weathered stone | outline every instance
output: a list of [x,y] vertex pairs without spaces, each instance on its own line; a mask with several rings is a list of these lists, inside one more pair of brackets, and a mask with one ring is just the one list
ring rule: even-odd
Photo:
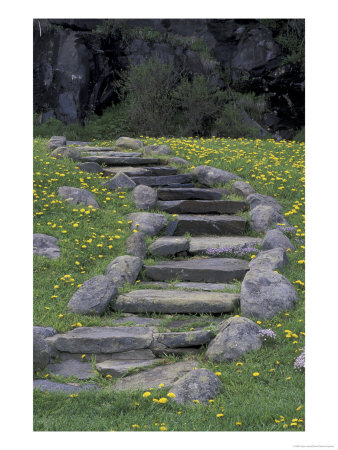
[[173,290],[149,289],[141,289],[120,295],[115,302],[114,309],[117,311],[136,313],[144,313],[148,312],[155,313],[185,313],[189,314],[212,313],[220,313],[233,312],[237,306],[241,295],[232,293],[195,291]]
[[34,371],[39,370],[37,369],[43,370],[48,364],[50,360],[50,350],[47,343],[40,333],[39,331],[33,329],[33,367]]
[[152,341],[153,334],[151,330],[145,327],[80,327],[72,330],[64,334],[58,334],[46,339],[46,343],[54,347],[60,352],[79,353],[118,353],[131,350],[149,348]]
[[112,278],[103,275],[99,275],[85,281],[79,289],[74,293],[67,306],[69,311],[80,314],[103,314],[109,304],[117,295],[118,291],[117,286]]
[[160,164],[161,160],[157,158],[152,158],[134,157],[129,154],[126,156],[81,156],[81,152],[78,152],[80,156],[80,160],[84,162],[97,162],[103,164],[114,166],[134,166],[156,164]]
[[110,354],[104,353],[87,353],[85,354],[81,353],[77,353],[59,352],[57,355],[58,360],[64,361],[71,360],[69,359],[80,361],[91,362],[93,357],[95,357],[96,363],[105,361],[109,359],[114,360],[149,360],[155,358],[155,354],[149,349],[140,349],[138,350],[132,350],[123,352],[119,352]]
[[222,197],[222,195],[228,195],[230,191],[218,189],[187,188],[159,188],[157,192],[160,200],[169,200],[167,201],[176,200],[220,200]]
[[134,189],[136,185],[132,179],[122,172],[120,172],[111,179],[103,184],[106,187],[110,190],[127,189]]
[[95,162],[100,164],[105,163],[110,161],[110,158],[128,158],[128,159],[137,157],[137,158],[141,156],[141,153],[137,152],[96,152],[90,151],[92,152],[82,152],[81,160],[87,162]]
[[180,282],[174,284],[174,287],[184,289],[194,290],[211,291],[222,291],[225,289],[233,290],[237,289],[237,285],[235,284],[213,283],[208,283],[188,282]]
[[[161,325],[162,321],[162,319],[158,319],[147,317],[141,317],[137,315],[129,314],[128,313],[127,317],[122,317],[124,318],[114,320],[114,325],[121,324],[129,324],[132,326],[156,326]],[[129,358],[132,359],[134,358]]]
[[193,316],[189,315],[184,318],[180,320],[175,319],[175,316],[173,316],[173,320],[166,323],[167,328],[171,329],[175,329],[190,328],[196,329],[196,324],[203,324],[203,327],[209,327],[212,325],[217,325],[225,320],[218,317],[213,316],[209,316],[209,318],[201,318],[201,316]]
[[53,382],[49,380],[42,380],[33,380],[33,388],[42,391],[56,392],[77,393],[83,391],[96,390],[100,389],[98,385],[94,384],[74,385]]
[[168,213],[191,214],[205,214],[209,213],[213,214],[233,214],[237,212],[247,210],[249,205],[245,202],[229,200],[177,200],[175,201],[159,201],[157,205],[158,208]]
[[104,174],[109,176],[110,175],[114,175],[120,172],[123,172],[130,177],[141,176],[152,176],[175,175],[178,169],[170,166],[146,167],[138,167],[119,166],[115,167],[108,167],[104,168]]
[[142,267],[142,261],[139,257],[128,255],[124,255],[114,259],[107,267],[106,272],[106,276],[113,281],[113,283],[118,287],[122,287],[125,283],[134,284]]
[[280,269],[284,267],[288,264],[288,259],[285,250],[281,248],[272,249],[265,251],[261,251],[254,259],[250,261],[249,266],[250,270],[264,270],[268,269],[275,270]]
[[262,339],[259,334],[260,328],[257,324],[246,318],[242,317],[233,317],[226,320],[220,324],[219,332],[215,338],[211,342],[208,346],[206,354],[207,358],[217,362],[238,360],[245,352],[259,349],[262,344]]
[[200,347],[184,347],[176,348],[162,347],[164,348],[159,348],[153,349],[154,354],[157,356],[164,356],[173,355],[177,356],[194,355],[201,354],[202,352],[202,348]]
[[178,157],[171,157],[173,158],[169,158],[168,162],[173,164],[177,164],[188,165],[190,164],[189,161],[186,160],[182,158]]
[[240,180],[240,177],[234,174],[217,168],[206,166],[198,166],[192,171],[197,178],[199,183],[211,187],[221,183],[228,183],[234,180]]
[[78,167],[81,171],[92,173],[103,173],[103,168],[98,163],[94,162],[85,162],[78,164],[77,168]]
[[52,327],[46,327],[38,326],[34,326],[33,328],[33,332],[38,334],[43,338],[51,337],[52,336],[56,334],[57,334],[57,330],[56,330]]
[[49,364],[46,369],[51,373],[55,375],[60,375],[67,378],[75,375],[79,379],[84,380],[89,379],[93,377],[94,373],[91,366],[89,362],[85,362],[71,359],[57,363]]
[[175,394],[174,401],[179,404],[191,403],[195,400],[202,403],[206,403],[210,400],[215,398],[222,390],[222,384],[216,375],[211,371],[207,369],[197,369],[189,372],[179,380],[175,382],[170,391]]
[[255,208],[255,207],[259,205],[263,205],[270,206],[279,212],[284,208],[272,197],[256,193],[254,193],[249,195],[246,199],[250,204],[250,208],[251,210]]
[[157,235],[164,226],[166,224],[167,220],[165,216],[160,214],[152,213],[143,212],[139,213],[132,213],[127,215],[128,219],[132,221],[131,226],[132,230],[136,229],[146,234],[146,235],[153,236]]
[[194,259],[177,261],[164,261],[152,266],[145,266],[147,276],[156,281],[162,281],[176,279],[183,281],[210,282],[226,282],[235,279],[240,280],[244,278],[245,274],[249,269],[249,264],[247,261],[233,258],[198,258]]
[[150,186],[164,186],[181,184],[190,183],[192,180],[192,174],[178,174],[180,175],[157,176],[146,176],[136,177],[138,176],[133,177],[133,181],[137,184],[140,184]]
[[205,344],[209,342],[213,336],[212,332],[208,330],[204,330],[200,331],[178,332],[171,332],[154,334],[154,339],[151,345],[151,349],[171,348],[176,348],[194,346],[200,346]]
[[180,252],[188,250],[189,246],[188,240],[184,237],[162,237],[153,242],[149,247],[150,253],[157,256],[165,256],[174,255]]
[[238,216],[230,215],[210,215],[184,214],[176,216],[176,225],[172,231],[171,229],[172,234],[176,235],[184,235],[185,233],[189,233],[193,236],[199,236],[205,234],[218,235],[235,234],[242,234],[245,230],[247,226],[247,222],[246,219]]
[[250,210],[250,224],[252,229],[257,232],[263,232],[267,230],[275,223],[282,223],[287,224],[287,222],[283,216],[275,209],[271,206],[265,204],[261,204]]
[[141,149],[139,148],[143,147],[143,142],[139,140],[127,137],[122,137],[118,138],[115,144],[118,147],[120,147],[134,150]]
[[65,136],[52,136],[47,143],[47,147],[51,150],[53,150],[59,147],[62,147],[67,145],[67,141]]
[[145,154],[149,154],[154,153],[160,155],[167,155],[172,153],[172,151],[169,146],[165,145],[149,145],[145,147],[143,147],[143,150]]
[[290,282],[283,276],[268,269],[265,271],[250,270],[246,275],[242,283],[241,292],[241,311],[244,316],[252,316],[259,319],[270,318],[282,311],[292,308],[297,300],[297,295],[296,291]]
[[[79,143],[81,144],[77,145],[76,144],[76,149],[84,153],[103,153],[107,154],[116,153],[119,149],[116,147],[104,147],[88,145],[91,143],[87,143],[89,144],[87,145],[82,145],[86,143]],[[67,142],[67,146],[74,145],[69,143],[71,142]],[[72,141],[75,142],[77,141]]]
[[146,235],[142,232],[140,231],[136,233],[133,233],[127,238],[125,243],[126,247],[126,254],[131,254],[129,255],[135,256],[142,259],[145,258],[147,252]]
[[241,181],[236,181],[232,184],[231,189],[231,191],[236,194],[241,196],[246,197],[251,194],[254,194],[255,192],[254,188],[248,183]]
[[159,384],[163,384],[165,388],[171,387],[176,381],[186,373],[197,367],[199,363],[196,361],[183,361],[172,364],[168,364],[157,367],[120,379],[112,386],[113,390],[122,391],[148,390],[152,388],[158,388]]
[[152,365],[156,362],[162,360],[157,360],[152,360],[122,360],[118,361],[114,360],[107,360],[96,364],[96,368],[103,376],[109,375],[115,378],[119,378],[126,374],[130,370],[144,367]]
[[77,205],[78,204],[88,206],[92,206],[95,208],[100,208],[93,194],[85,189],[75,188],[73,187],[63,186],[58,188],[58,194],[65,200],[69,203]]
[[65,147],[58,147],[51,152],[49,156],[55,158],[59,159],[62,158],[67,158],[71,159],[75,161],[80,161],[81,159],[81,152],[75,148]]
[[136,186],[132,193],[132,197],[131,198],[137,208],[142,209],[153,209],[155,206],[157,202],[157,193],[155,190],[148,186],[144,185],[140,185]]
[[268,230],[264,238],[262,245],[263,250],[267,250],[275,248],[282,248],[285,250],[291,249],[293,252],[294,248],[294,247],[290,240],[278,229],[274,229],[272,230]]
[[58,240],[54,237],[43,234],[37,233],[33,235],[33,254],[41,256],[45,256],[50,259],[57,259],[60,255],[60,249],[57,244]]
[[243,248],[248,246],[252,247],[256,245],[261,245],[262,239],[257,237],[243,236],[226,236],[212,237],[204,236],[202,237],[191,237],[189,244],[189,253],[194,254],[192,255],[205,253],[207,249],[222,248]]

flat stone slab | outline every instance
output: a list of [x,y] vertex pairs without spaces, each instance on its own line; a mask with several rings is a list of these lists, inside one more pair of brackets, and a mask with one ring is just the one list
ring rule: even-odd
[[60,255],[60,249],[58,245],[58,241],[57,238],[45,234],[35,233],[33,236],[33,254],[40,256],[44,256],[50,259],[57,259]]
[[172,364],[162,365],[162,366],[153,368],[127,377],[119,380],[114,384],[113,389],[119,391],[123,391],[148,390],[152,388],[158,388],[159,384],[163,384],[165,388],[171,387],[178,379],[199,365],[198,361],[185,361]]
[[151,347],[154,351],[158,349],[169,348],[177,348],[193,346],[200,346],[205,344],[209,342],[214,337],[213,333],[209,330],[197,330],[199,331],[177,332],[170,332],[154,334],[154,340]]
[[97,152],[91,151],[87,151],[88,155],[84,155],[80,158],[91,158],[91,162],[102,162],[102,158],[117,157],[121,158],[124,157],[128,157],[126,158],[133,157],[137,157],[141,156],[141,153],[133,152],[101,152],[95,151]]
[[149,246],[149,250],[151,254],[159,256],[165,256],[174,255],[180,252],[183,252],[189,249],[189,241],[184,237],[178,236],[176,237],[163,237],[156,240]]
[[194,236],[199,236],[205,234],[217,235],[234,234],[241,234],[245,231],[247,224],[247,220],[239,216],[229,215],[210,215],[206,216],[200,215],[186,214],[184,215],[179,215],[176,219],[176,227],[172,234],[177,235],[182,235],[186,233],[189,233]]
[[78,385],[72,384],[68,384],[53,382],[49,380],[42,380],[33,380],[33,389],[38,389],[41,391],[57,392],[76,393],[83,391],[98,390],[100,389],[98,385],[94,384]]
[[168,213],[189,214],[233,214],[237,212],[247,210],[249,204],[243,201],[223,200],[177,200],[175,201],[159,201],[156,206],[161,210],[162,210]]
[[221,283],[217,283],[187,282],[180,282],[174,284],[175,287],[183,289],[197,290],[208,291],[222,291],[225,289],[234,290],[238,287],[234,284]]
[[94,376],[94,372],[89,362],[86,362],[75,360],[70,359],[65,361],[58,363],[49,364],[46,369],[51,373],[55,375],[61,375],[67,378],[72,376],[76,376],[77,378],[82,380],[89,379]]
[[166,313],[170,314],[175,313],[194,313],[198,314],[203,313],[224,313],[234,311],[239,302],[240,294],[230,293],[176,290],[146,289],[142,289],[119,295],[115,303],[114,310],[119,311],[135,313],[140,312]]
[[191,237],[189,245],[189,253],[194,254],[203,254],[207,249],[218,248],[232,248],[245,247],[249,246],[251,247],[262,244],[262,239],[257,237],[243,236],[230,236],[208,237]]
[[80,161],[87,162],[93,162],[104,163],[108,165],[118,165],[122,166],[139,165],[161,164],[161,160],[157,158],[149,158],[135,157],[127,156],[129,157],[103,156],[82,156]]
[[129,317],[125,317],[120,319],[116,319],[113,324],[123,324],[127,323],[129,324],[131,323],[134,327],[135,325],[142,326],[156,326],[161,325],[162,321],[162,319],[156,319],[148,317],[140,317],[136,315],[130,315]]
[[164,186],[174,184],[180,184],[191,183],[193,178],[191,174],[178,174],[180,175],[157,176],[147,177],[149,176],[143,177],[133,177],[133,181],[137,184],[141,184],[149,186]]
[[106,353],[85,353],[87,354],[79,353],[74,353],[62,352],[58,353],[57,358],[62,361],[73,360],[84,362],[91,362],[93,356],[95,357],[96,363],[102,362],[108,360],[148,360],[156,358],[154,354],[150,349],[140,349],[138,350],[133,350],[108,354]]
[[109,176],[111,175],[115,175],[120,172],[124,173],[130,177],[141,176],[156,176],[175,175],[178,169],[170,166],[148,167],[130,167],[118,166],[116,167],[108,167],[103,169],[104,174]]
[[77,353],[113,353],[137,349],[148,348],[152,342],[153,336],[151,330],[143,327],[80,327],[63,334],[58,334],[44,340],[51,346],[62,352]]
[[158,188],[158,194],[159,200],[169,201],[176,200],[220,200],[222,197],[222,195],[229,195],[230,191],[219,189],[213,189],[191,188]]
[[107,360],[100,363],[96,364],[96,368],[103,376],[109,375],[115,378],[119,378],[126,374],[130,370],[148,366],[152,365],[156,362],[161,361],[160,359],[154,359],[152,360],[143,360],[145,361],[137,360],[124,360],[126,361]]
[[156,281],[176,280],[185,281],[208,282],[212,283],[232,281],[233,279],[242,280],[249,269],[249,265],[248,261],[231,258],[202,258],[200,259],[194,259],[178,261],[164,261],[152,266],[145,266],[147,277]]

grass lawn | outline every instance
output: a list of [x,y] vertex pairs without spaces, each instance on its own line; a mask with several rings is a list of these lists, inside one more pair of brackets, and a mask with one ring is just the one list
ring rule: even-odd
[[[163,138],[157,139],[141,136],[145,144],[168,144],[173,150],[173,155],[188,159],[191,164],[181,171],[190,171],[198,165],[209,165],[238,174],[252,185],[258,193],[274,196],[284,207],[284,213],[289,223],[296,228],[296,232],[288,234],[295,247],[295,252],[288,254],[290,264],[280,272],[293,283],[300,295],[295,310],[284,312],[270,320],[261,320],[260,327],[273,329],[277,336],[275,341],[264,344],[260,350],[247,354],[237,362],[217,364],[204,360],[203,353],[194,358],[200,361],[200,367],[206,367],[218,373],[224,388],[222,394],[207,405],[179,406],[169,399],[163,404],[152,400],[167,396],[163,389],[154,390],[144,399],[142,391],[131,393],[116,393],[110,388],[113,382],[98,375],[96,381],[104,388],[99,392],[82,392],[72,398],[68,394],[34,392],[34,429],[44,431],[88,430],[107,431],[197,431],[201,430],[220,431],[236,430],[247,431],[304,431],[304,373],[293,369],[294,360],[305,346],[304,299],[305,232],[304,163],[304,143],[268,140],[226,139]],[[61,257],[55,260],[34,256],[34,325],[51,326],[62,332],[81,326],[109,326],[119,314],[108,310],[102,317],[87,316],[69,313],[66,307],[71,296],[84,281],[96,275],[103,274],[110,261],[116,257],[124,254],[124,241],[132,233],[126,215],[135,211],[128,192],[110,192],[102,186],[103,176],[81,172],[74,161],[49,158],[45,139],[34,138],[34,233],[43,233],[57,237],[61,251]],[[70,205],[60,199],[57,193],[58,188],[63,185],[83,188],[93,192],[99,204],[99,209]],[[61,380],[45,371],[35,376],[57,381]],[[101,142],[96,144],[110,146],[113,142]],[[135,289],[127,286],[124,290]]]

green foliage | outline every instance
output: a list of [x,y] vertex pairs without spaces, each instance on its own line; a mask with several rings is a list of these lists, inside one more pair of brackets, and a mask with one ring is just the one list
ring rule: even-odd
[[251,92],[247,93],[243,93],[232,91],[237,106],[244,110],[250,117],[258,122],[263,119],[263,115],[268,109],[268,104],[266,99],[264,95],[258,96],[254,93]]
[[220,116],[214,124],[214,128],[213,135],[218,136],[224,136],[234,138],[246,137],[257,138],[258,136],[258,130],[252,127],[243,121],[243,115],[241,110],[236,106],[232,103],[226,103],[223,108]]
[[298,142],[305,142],[305,127],[302,127],[297,133],[294,137],[294,140]]

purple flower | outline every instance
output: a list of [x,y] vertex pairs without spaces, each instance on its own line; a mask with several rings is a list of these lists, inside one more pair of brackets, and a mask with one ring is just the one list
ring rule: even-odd
[[276,338],[276,334],[273,330],[269,329],[261,329],[259,330],[259,334],[263,339],[263,341],[265,341],[269,339],[274,339]]
[[302,353],[295,359],[294,365],[294,369],[297,370],[305,369],[305,349],[302,349]]
[[234,247],[228,246],[230,247],[213,248],[209,248],[204,252],[209,256],[221,256],[225,255],[232,256],[249,256],[254,253],[259,253],[259,250],[256,248],[247,246],[241,247]]

